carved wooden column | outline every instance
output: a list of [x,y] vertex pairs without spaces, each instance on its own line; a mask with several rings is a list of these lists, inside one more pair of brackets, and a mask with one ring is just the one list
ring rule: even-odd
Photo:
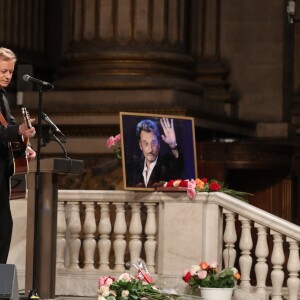
[[72,41],[68,50],[62,59],[61,70],[55,86],[61,89],[98,89],[109,88],[116,89],[141,88],[172,88],[200,94],[202,90],[199,84],[194,82],[194,59],[188,52],[187,28],[189,0],[145,0],[141,1],[125,0],[91,0],[87,1],[73,0],[72,13],[73,28]]

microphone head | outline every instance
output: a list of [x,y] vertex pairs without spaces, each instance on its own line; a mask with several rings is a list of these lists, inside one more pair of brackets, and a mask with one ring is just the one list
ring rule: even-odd
[[26,75],[23,75],[23,79],[25,82],[29,82],[30,76],[28,74],[24,74]]

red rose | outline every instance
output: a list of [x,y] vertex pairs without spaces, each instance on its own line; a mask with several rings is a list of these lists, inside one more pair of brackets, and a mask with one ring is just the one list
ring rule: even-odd
[[174,181],[176,180],[171,180],[168,182],[167,183],[166,187],[173,187]]
[[181,181],[180,182],[179,187],[188,187],[188,180],[183,180]]
[[191,277],[192,277],[190,272],[187,272],[185,276],[182,277],[183,280],[187,283],[190,281]]
[[211,191],[216,191],[220,190],[221,186],[221,185],[216,182],[212,182],[209,187]]
[[206,178],[202,178],[201,180],[205,185],[208,181],[208,179]]

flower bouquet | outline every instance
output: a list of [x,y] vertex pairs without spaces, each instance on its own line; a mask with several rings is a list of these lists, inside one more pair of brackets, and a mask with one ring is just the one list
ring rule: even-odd
[[135,300],[139,299],[168,300],[172,300],[179,299],[180,296],[168,294],[161,292],[155,287],[153,283],[150,284],[142,280],[132,277],[129,273],[125,273],[120,275],[116,281],[113,277],[100,277],[98,283],[99,288],[98,289],[98,300]]
[[245,201],[244,196],[249,195],[253,195],[251,194],[246,192],[238,191],[226,187],[223,182],[221,182],[215,179],[208,180],[207,178],[203,178],[201,179],[197,178],[195,181],[194,179],[188,180],[189,179],[183,180],[180,179],[176,180],[171,180],[162,184],[164,188],[169,188],[174,187],[184,189],[187,191],[187,195],[190,199],[194,200],[198,192],[222,192],[230,195],[234,197]]
[[208,264],[207,262],[203,261],[198,265],[193,265],[190,269],[185,271],[182,278],[191,288],[193,292],[197,289],[201,287],[212,288],[233,288],[238,280],[240,279],[240,275],[237,269],[233,267],[234,268],[226,268],[220,271],[218,269],[217,263]]
[[167,300],[171,300],[180,299],[180,295],[173,295],[162,292],[154,286],[153,280],[143,260],[139,258],[137,264],[132,264],[137,270],[137,275],[134,277],[127,273],[121,274],[117,280],[113,276],[105,277],[99,277],[98,282],[98,300],[136,300],[140,299]]

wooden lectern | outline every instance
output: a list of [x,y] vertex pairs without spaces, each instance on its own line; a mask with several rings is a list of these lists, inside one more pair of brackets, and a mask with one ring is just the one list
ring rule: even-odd
[[[59,174],[79,174],[83,173],[84,165],[82,160],[77,160],[62,158],[50,158],[40,160],[40,175],[38,213],[38,217],[35,221],[36,173],[36,161],[30,163],[30,170],[27,181],[28,185],[27,231],[26,252],[26,262],[25,285],[26,292],[33,288],[33,276],[36,276],[37,289],[41,297],[45,299],[51,299],[55,298],[56,255],[57,214],[58,188],[58,178]],[[34,257],[34,248],[35,244],[34,237],[34,229],[36,220],[38,226],[37,235],[37,256]],[[33,273],[34,258],[36,267],[36,273]]]

